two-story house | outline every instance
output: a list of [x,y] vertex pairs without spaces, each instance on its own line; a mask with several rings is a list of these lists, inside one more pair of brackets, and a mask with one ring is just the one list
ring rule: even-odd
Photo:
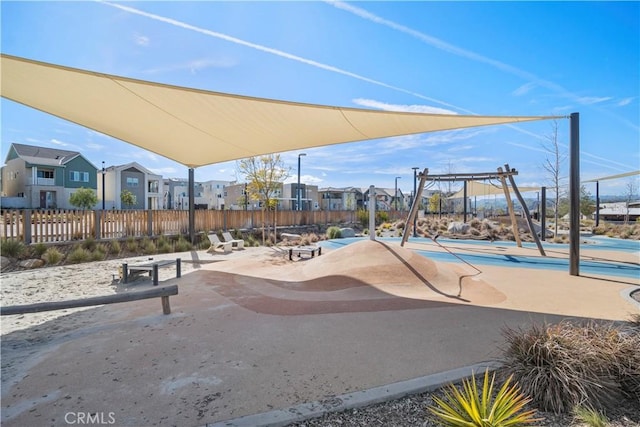
[[[132,162],[127,164],[107,167],[104,171],[104,177],[98,178],[98,198],[102,201],[104,195],[105,209],[163,209],[163,180],[161,175],[155,174],[142,166],[136,162]],[[133,194],[133,205],[126,205],[122,203],[121,194],[126,190]],[[104,181],[104,191],[102,184]]]
[[319,196],[320,208],[323,210],[355,210],[363,208],[363,194],[361,189],[354,187],[330,188],[323,188],[318,191]]
[[[407,207],[403,204],[404,196],[400,188],[394,189],[380,188],[376,187],[375,190],[376,210],[388,211],[395,210],[402,210]],[[369,189],[367,189],[363,196],[365,201],[369,201]]]
[[[70,197],[78,188],[86,188],[97,191],[97,168],[79,152],[12,143],[1,171],[2,177],[2,195],[11,198],[23,198],[22,203],[15,203],[13,207],[21,208],[66,209],[74,208],[69,202]],[[23,204],[16,207],[15,204]]]

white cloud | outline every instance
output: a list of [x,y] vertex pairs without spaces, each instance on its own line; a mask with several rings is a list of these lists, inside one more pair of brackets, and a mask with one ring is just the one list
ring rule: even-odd
[[631,103],[635,98],[636,97],[629,97],[621,100],[616,104],[619,106],[625,106]]
[[147,36],[136,34],[134,37],[135,43],[140,46],[148,46],[150,42],[150,40]]
[[369,99],[358,98],[351,101],[355,104],[362,106],[380,109],[386,111],[388,111],[422,113],[435,114],[443,114],[454,115],[459,113],[451,110],[431,106],[411,104],[413,105],[391,104]]
[[173,167],[165,167],[161,168],[148,168],[149,170],[155,174],[161,175],[168,174],[175,174],[177,171],[177,169]]
[[95,150],[101,150],[105,147],[103,145],[95,143],[87,143],[85,146],[90,149]]
[[537,86],[536,83],[531,82],[523,85],[519,87],[512,92],[512,95],[516,96],[520,96],[524,95],[529,92],[534,88]]
[[229,68],[236,65],[236,61],[228,58],[212,59],[202,58],[186,62],[186,63],[175,64],[144,70],[142,72],[149,74],[154,74],[178,71],[187,70],[193,74],[208,68]]
[[67,147],[71,145],[71,144],[55,139],[51,139],[49,142],[55,145],[61,146],[63,147]]
[[581,104],[586,105],[591,105],[607,101],[613,99],[610,97],[580,97],[576,100]]

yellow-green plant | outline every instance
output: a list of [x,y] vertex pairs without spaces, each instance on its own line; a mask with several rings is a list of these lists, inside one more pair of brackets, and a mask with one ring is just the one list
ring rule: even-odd
[[457,427],[496,427],[519,426],[533,423],[540,420],[534,418],[535,410],[524,410],[526,404],[531,400],[521,393],[519,387],[511,384],[512,377],[509,377],[494,397],[494,388],[495,372],[489,380],[489,373],[488,368],[485,372],[481,393],[479,392],[475,377],[463,381],[461,391],[453,383],[444,389],[444,399],[433,397],[436,406],[429,407],[429,411],[436,416],[444,426]]
[[576,420],[590,427],[605,427],[609,426],[609,422],[606,416],[601,412],[589,407],[580,406],[576,406],[573,410],[573,414]]

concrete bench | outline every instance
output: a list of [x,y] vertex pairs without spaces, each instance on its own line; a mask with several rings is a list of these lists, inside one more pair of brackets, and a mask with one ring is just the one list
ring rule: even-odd
[[158,272],[159,268],[170,266],[174,264],[176,265],[176,278],[181,278],[181,259],[178,258],[174,260],[162,260],[149,263],[129,265],[126,263],[122,263],[122,279],[124,284],[128,283],[129,279],[137,276],[146,272],[148,272],[153,281],[153,285],[157,286],[159,282],[159,276]]

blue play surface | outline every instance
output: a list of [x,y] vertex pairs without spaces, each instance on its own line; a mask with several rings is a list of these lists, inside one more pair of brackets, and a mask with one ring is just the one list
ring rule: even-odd
[[[640,241],[634,241],[595,236],[582,239],[589,242],[581,245],[580,271],[580,275],[606,275],[636,278],[640,278]],[[463,260],[473,265],[484,265],[506,267],[543,269],[569,272],[569,259],[555,258],[549,251],[561,248],[567,248],[569,245],[543,243],[543,247],[550,257],[484,253],[472,254],[462,252],[457,249],[458,244],[498,247],[515,247],[517,243],[509,241],[494,241],[460,240],[439,238],[438,242]],[[602,259],[589,259],[589,249],[621,251],[638,254],[638,262],[632,263],[610,261]],[[417,249],[417,253],[435,261],[450,262],[462,262],[456,256],[438,251],[427,249]],[[321,246],[331,249],[335,249],[367,238],[350,238],[336,239],[320,242]],[[427,245],[432,243],[431,239],[423,238],[409,238],[410,242],[416,244],[423,242]],[[376,240],[388,242],[400,242],[402,238],[377,238]],[[535,243],[523,242],[523,247],[530,248],[537,250]]]

